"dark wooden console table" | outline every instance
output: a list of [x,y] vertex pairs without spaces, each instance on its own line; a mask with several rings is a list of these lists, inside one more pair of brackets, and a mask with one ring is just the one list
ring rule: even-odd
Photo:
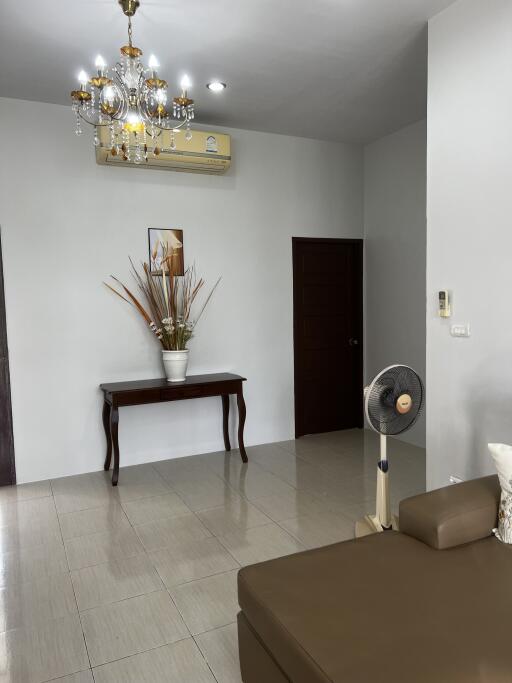
[[246,416],[246,409],[243,393],[243,383],[246,379],[241,376],[227,373],[215,374],[188,376],[184,382],[171,383],[164,379],[145,380],[103,384],[99,385],[104,394],[103,421],[107,443],[107,450],[104,468],[107,472],[110,468],[112,451],[114,455],[112,485],[117,486],[119,474],[119,446],[118,442],[119,408],[121,407],[216,396],[222,396],[224,441],[226,452],[231,450],[229,435],[229,394],[237,395],[237,402],[239,418],[238,431],[238,441],[242,462],[248,462],[243,439],[243,433]]

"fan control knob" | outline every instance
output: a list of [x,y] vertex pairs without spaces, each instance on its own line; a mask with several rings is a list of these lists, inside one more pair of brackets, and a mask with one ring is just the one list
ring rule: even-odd
[[410,395],[405,393],[398,397],[396,403],[396,407],[397,411],[401,414],[407,414],[411,410],[412,404],[412,399]]

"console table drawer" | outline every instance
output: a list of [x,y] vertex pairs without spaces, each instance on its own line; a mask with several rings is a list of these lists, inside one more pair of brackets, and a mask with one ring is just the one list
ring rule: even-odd
[[205,396],[204,391],[201,387],[187,386],[189,387],[170,386],[160,390],[160,401],[167,401],[191,398],[197,398]]
[[115,405],[122,407],[145,404],[148,403],[155,403],[160,401],[160,389],[151,389],[153,390],[137,391],[133,391],[117,394],[114,399]]
[[185,386],[175,385],[171,385],[160,390],[160,401],[168,401],[186,399],[212,397],[224,394],[237,393],[237,388],[239,383],[231,382],[218,382],[220,383],[198,386],[191,385]]

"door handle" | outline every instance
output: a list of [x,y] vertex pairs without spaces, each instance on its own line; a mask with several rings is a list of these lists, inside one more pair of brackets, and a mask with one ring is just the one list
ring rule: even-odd
[[354,338],[350,338],[348,342],[350,346],[357,346],[359,343],[358,339]]

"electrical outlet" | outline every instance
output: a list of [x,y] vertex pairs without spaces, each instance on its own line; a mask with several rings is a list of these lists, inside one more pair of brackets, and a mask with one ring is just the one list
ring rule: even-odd
[[454,475],[450,475],[449,478],[449,483],[451,484],[455,484],[462,483],[463,481],[463,479],[459,477]]

